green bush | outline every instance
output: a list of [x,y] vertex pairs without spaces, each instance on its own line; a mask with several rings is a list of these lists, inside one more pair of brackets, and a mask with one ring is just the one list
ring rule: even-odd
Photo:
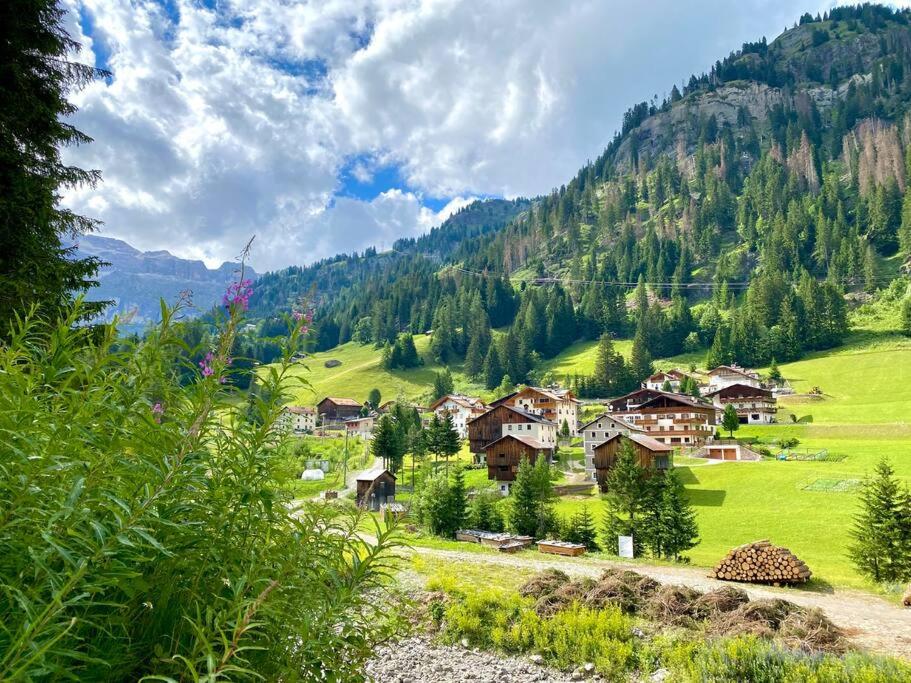
[[[301,347],[303,330],[295,325],[280,362],[256,378],[261,389],[250,407],[260,419],[246,421],[247,403],[235,400],[230,353],[245,301],[232,303],[199,367],[188,365],[173,312],[163,308],[162,321],[142,342],[119,342],[114,326],[93,329],[77,326],[81,313],[78,306],[66,320],[50,321],[31,316],[14,324],[0,350],[0,621],[0,679],[138,680],[143,677],[214,681],[219,679],[314,680],[328,670],[342,680],[357,680],[372,647],[396,625],[384,617],[383,601],[367,594],[383,587],[394,531],[376,530],[380,544],[370,547],[356,535],[360,517],[327,504],[295,504],[288,481],[295,471],[279,453],[286,447],[278,421],[292,355]],[[190,372],[196,379],[183,387],[178,378]]]

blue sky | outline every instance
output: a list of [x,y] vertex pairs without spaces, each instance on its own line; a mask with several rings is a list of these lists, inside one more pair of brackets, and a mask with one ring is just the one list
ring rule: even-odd
[[657,0],[647,3],[612,0],[498,0],[286,0],[63,0],[70,32],[84,47],[78,58],[113,72],[72,97],[79,110],[73,121],[96,142],[67,152],[67,160],[103,171],[101,186],[72,190],[63,200],[72,208],[103,221],[102,234],[124,239],[140,249],[162,249],[215,264],[230,258],[255,233],[254,267],[261,270],[302,263],[423,233],[476,197],[538,196],[569,180],[585,161],[596,157],[611,139],[629,105],[663,94],[750,39],[773,38],[805,11],[817,12],[831,3],[784,0]]

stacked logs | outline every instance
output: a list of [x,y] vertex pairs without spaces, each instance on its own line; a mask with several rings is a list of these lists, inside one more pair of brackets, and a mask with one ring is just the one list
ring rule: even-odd
[[903,605],[906,607],[911,607],[911,585],[909,585],[908,588],[903,597]]
[[787,549],[773,545],[766,539],[737,547],[730,551],[713,570],[711,577],[724,580],[753,583],[764,583],[773,585],[803,583],[813,575],[806,564],[800,560]]

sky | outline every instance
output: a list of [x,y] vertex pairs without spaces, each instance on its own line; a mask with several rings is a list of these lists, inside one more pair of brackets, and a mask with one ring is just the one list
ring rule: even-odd
[[123,239],[142,250],[161,249],[214,266],[237,257],[244,244],[255,234],[250,263],[259,271],[309,263],[341,252],[389,247],[396,238],[420,235],[475,198],[536,196],[567,182],[586,161],[595,158],[612,138],[626,109],[635,103],[663,95],[749,40],[774,37],[806,11],[817,12],[833,4],[816,0],[636,0],[313,0],[60,0],[68,10],[66,28],[83,46],[76,58],[111,73],[70,97],[79,108],[72,121],[96,142],[66,151],[66,161],[102,171],[101,185],[67,190],[63,204],[104,222],[100,234]]

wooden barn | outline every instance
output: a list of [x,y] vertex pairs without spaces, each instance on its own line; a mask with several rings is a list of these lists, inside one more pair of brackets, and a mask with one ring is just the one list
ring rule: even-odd
[[499,482],[501,493],[505,494],[509,493],[509,483],[515,480],[517,471],[522,459],[526,459],[533,465],[539,457],[546,457],[549,461],[554,451],[553,446],[527,436],[509,434],[489,443],[485,448],[488,473],[488,479]]
[[317,404],[317,413],[324,423],[329,422],[339,422],[359,417],[363,405],[353,399],[333,397],[326,397]]
[[529,413],[521,409],[506,405],[500,405],[467,422],[467,429],[471,453],[484,453],[487,446],[510,432],[524,432],[523,436],[530,437],[544,443],[547,447],[554,448],[556,444],[557,432],[557,425],[543,416]]
[[632,442],[640,466],[651,471],[663,472],[671,467],[671,458],[673,451],[673,447],[662,443],[650,437],[635,433],[631,433],[627,435],[616,434],[594,448],[594,463],[597,483],[602,492],[606,491],[606,481],[609,471],[614,465],[619,455],[624,437]]
[[394,502],[395,496],[396,477],[387,470],[381,467],[377,467],[361,474],[356,479],[356,504],[360,507],[364,507],[373,511],[378,511],[381,506]]

